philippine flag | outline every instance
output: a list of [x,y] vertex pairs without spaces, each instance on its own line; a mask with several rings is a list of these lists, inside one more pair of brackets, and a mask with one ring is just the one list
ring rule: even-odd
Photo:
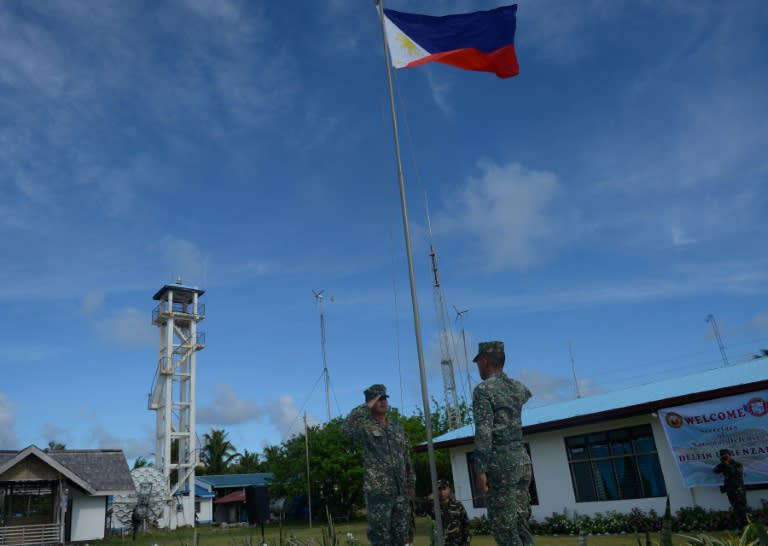
[[486,11],[443,16],[432,16],[404,13],[384,8],[387,41],[393,67],[398,68],[415,67],[431,62],[438,62],[469,70],[493,72],[500,78],[512,77],[520,73],[514,46],[517,5],[509,5]]

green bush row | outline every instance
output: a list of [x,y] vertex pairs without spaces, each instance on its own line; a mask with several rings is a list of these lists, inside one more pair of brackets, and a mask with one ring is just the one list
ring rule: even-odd
[[[553,514],[542,521],[531,520],[530,527],[534,535],[577,535],[581,533],[588,534],[609,534],[657,532],[662,528],[662,515],[652,509],[647,511],[635,507],[627,513],[612,511],[590,515],[566,512]],[[708,510],[698,506],[681,508],[672,516],[671,525],[673,532],[710,531],[733,530],[741,527],[733,512],[729,511]],[[490,526],[486,517],[471,519],[470,524],[474,534],[490,534]],[[764,508],[750,513],[750,521],[757,523],[768,524],[768,511]]]

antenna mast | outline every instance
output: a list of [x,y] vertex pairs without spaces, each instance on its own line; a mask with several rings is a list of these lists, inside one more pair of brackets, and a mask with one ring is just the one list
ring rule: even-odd
[[713,314],[709,314],[706,318],[706,322],[709,322],[712,326],[713,332],[719,347],[724,365],[725,366],[730,366],[725,350],[715,318]]
[[323,305],[323,294],[324,290],[316,291],[312,291],[318,303],[320,318],[321,342],[321,347],[323,363],[323,371],[326,401],[327,419],[329,423],[331,419],[330,385],[329,373],[327,365],[326,343],[325,327]]
[[454,306],[457,317],[461,324],[461,334],[463,346],[464,354],[464,368],[466,373],[467,381],[467,385],[471,396],[473,389],[471,378],[466,342],[464,324],[463,316],[467,314],[469,310],[467,309],[460,311]]
[[572,371],[575,389],[577,398],[581,398],[581,395],[575,367],[575,362],[572,349],[572,345],[570,340],[568,344],[570,357],[572,367]]
[[452,354],[452,346],[450,333],[448,327],[447,312],[444,294],[440,279],[437,255],[432,239],[431,221],[427,207],[427,216],[430,238],[430,254],[433,276],[433,297],[437,321],[440,332],[441,366],[448,430],[453,430],[459,427],[459,405],[457,396]]

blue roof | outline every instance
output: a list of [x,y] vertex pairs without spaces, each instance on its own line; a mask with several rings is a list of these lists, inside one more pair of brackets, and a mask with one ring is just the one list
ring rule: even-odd
[[197,480],[206,482],[214,488],[231,488],[253,486],[263,486],[271,484],[274,476],[273,473],[251,473],[247,474],[236,474],[214,475],[207,475],[197,476]]
[[[216,496],[216,494],[205,487],[196,482],[195,487],[195,496],[198,498],[212,498]],[[187,493],[187,489],[186,485],[178,489],[177,494],[182,494],[182,495]]]
[[[532,408],[524,407],[522,414],[523,428],[534,428],[534,431],[559,427],[555,424],[570,419],[600,415],[638,406],[638,413],[649,412],[648,405],[677,398],[712,392],[712,397],[727,396],[727,392],[719,394],[711,391],[723,391],[733,387],[745,392],[749,391],[749,385],[755,384],[755,390],[767,387],[758,383],[768,381],[768,365],[761,359],[756,359],[746,363],[713,369],[690,375],[642,385],[612,392],[568,400]],[[432,443],[455,442],[465,439],[471,440],[474,435],[474,425],[470,424],[434,438]]]

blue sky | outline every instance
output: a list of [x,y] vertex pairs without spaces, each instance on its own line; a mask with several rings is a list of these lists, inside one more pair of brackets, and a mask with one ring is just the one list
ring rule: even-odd
[[[130,459],[153,452],[154,414],[146,408],[157,359],[158,333],[150,322],[154,292],[177,277],[205,289],[207,346],[198,356],[198,434],[223,427],[237,448],[258,452],[300,430],[303,412],[313,423],[326,419],[318,306],[312,290],[323,290],[333,416],[348,413],[372,382],[388,384],[393,404],[409,414],[422,405],[379,23],[372,1],[300,2],[177,1],[171,2],[7,2],[0,5],[0,189],[0,448],[44,446],[52,439],[77,448],[122,447]],[[715,315],[730,363],[744,361],[768,345],[768,259],[765,255],[768,160],[768,4],[761,1],[721,2],[520,0],[516,44],[522,74],[512,80],[435,65],[396,72],[396,92],[430,395],[441,398],[440,356],[429,265],[428,204],[454,340],[461,340],[454,309],[460,309],[470,354],[479,340],[505,340],[509,373],[530,385],[536,406],[576,396],[569,343],[581,394],[604,392],[724,365],[707,314]],[[437,15],[497,7],[499,1],[388,2],[389,8]],[[458,394],[468,396],[466,367],[457,359]]]

